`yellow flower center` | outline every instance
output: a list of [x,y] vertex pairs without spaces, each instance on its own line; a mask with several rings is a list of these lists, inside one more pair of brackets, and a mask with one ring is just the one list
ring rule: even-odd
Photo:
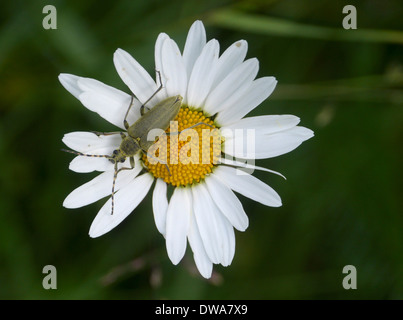
[[200,182],[205,176],[211,172],[213,167],[217,164],[221,153],[221,136],[213,121],[207,117],[200,111],[193,111],[186,106],[181,108],[177,116],[166,131],[166,135],[162,135],[149,149],[147,154],[143,154],[142,159],[146,167],[153,176],[157,178],[161,178],[167,183],[176,187],[180,186],[184,186]]

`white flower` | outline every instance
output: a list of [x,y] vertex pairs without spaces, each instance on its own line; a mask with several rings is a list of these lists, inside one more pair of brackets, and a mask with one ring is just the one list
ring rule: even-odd
[[[273,189],[250,174],[237,174],[236,166],[273,171],[236,161],[222,159],[221,164],[206,165],[202,172],[185,165],[170,166],[172,174],[167,174],[162,164],[150,165],[144,155],[138,154],[135,158],[135,169],[120,171],[116,181],[114,214],[111,216],[111,197],[103,206],[92,223],[89,233],[90,237],[98,237],[110,231],[126,218],[146,196],[155,180],[152,202],[155,221],[158,230],[165,237],[168,255],[173,264],[178,264],[184,256],[188,240],[193,253],[196,266],[204,278],[211,277],[213,264],[230,265],[234,256],[235,248],[234,228],[243,232],[248,226],[248,218],[234,191],[267,206],[276,207],[281,206],[281,199]],[[299,118],[291,115],[275,115],[243,118],[273,92],[277,82],[274,77],[255,78],[259,69],[258,60],[254,58],[244,61],[247,51],[247,42],[243,40],[237,41],[219,57],[219,42],[214,39],[206,43],[205,29],[201,21],[196,21],[189,30],[184,49],[182,54],[175,42],[163,33],[159,35],[155,47],[155,60],[156,70],[160,71],[164,88],[146,105],[150,108],[167,97],[181,95],[183,100],[179,122],[187,119],[189,110],[218,127],[225,138],[225,151],[227,155],[234,156],[245,154],[237,139],[227,133],[239,130],[254,129],[254,153],[248,157],[255,159],[275,157],[291,151],[313,136],[312,130],[298,126]],[[124,130],[123,120],[131,99],[131,95],[92,79],[62,73],[58,78],[63,86],[90,110],[95,112],[108,121]],[[70,164],[70,169],[77,172],[102,171],[100,175],[70,193],[63,204],[66,208],[76,208],[87,205],[110,195],[115,165],[105,158],[76,156]],[[114,64],[121,78],[137,98],[127,118],[130,125],[140,118],[140,107],[157,89],[159,85],[135,59],[121,48],[114,53]],[[122,139],[119,134],[103,136],[88,132],[75,132],[64,135],[63,141],[69,148],[85,154],[108,155],[118,148]],[[190,169],[190,176],[197,175],[186,182],[181,182],[178,176]],[[167,193],[168,183],[175,187],[172,195],[168,202]],[[129,158],[121,166],[130,167]]]

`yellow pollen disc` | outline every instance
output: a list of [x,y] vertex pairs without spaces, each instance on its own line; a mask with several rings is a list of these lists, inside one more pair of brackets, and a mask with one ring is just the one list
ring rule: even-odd
[[212,169],[218,162],[221,152],[221,136],[218,128],[216,128],[212,120],[199,111],[193,111],[186,107],[182,107],[174,121],[166,131],[166,135],[162,135],[148,150],[147,155],[143,154],[142,159],[145,165],[155,178],[162,178],[165,182],[174,186],[185,186],[191,184],[200,182],[207,174],[211,173]]

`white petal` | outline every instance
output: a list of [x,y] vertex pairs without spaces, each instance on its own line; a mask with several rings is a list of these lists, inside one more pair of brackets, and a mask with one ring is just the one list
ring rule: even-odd
[[166,244],[168,256],[174,265],[178,264],[183,257],[186,250],[186,242],[189,225],[191,208],[191,200],[188,193],[189,191],[185,188],[176,188],[171,198],[168,206],[166,222]]
[[189,244],[193,252],[194,259],[197,267],[200,273],[204,278],[208,279],[211,277],[213,265],[206,252],[198,228],[194,214],[192,211],[190,218],[190,223],[188,235]]
[[[97,113],[106,120],[115,125],[123,129],[124,129],[123,122],[124,117],[130,105],[132,97],[124,92],[93,79],[87,78],[79,78],[77,83],[82,92],[79,96],[81,103],[90,110]],[[134,97],[133,101],[133,105],[127,119],[130,123],[134,123],[140,116],[139,109],[141,105]]]
[[158,230],[164,237],[166,230],[166,218],[168,206],[167,193],[167,184],[161,179],[157,179],[156,184],[154,188],[152,202],[154,218]]
[[118,148],[122,139],[119,134],[107,135],[108,136],[102,135],[98,136],[94,133],[90,132],[80,132],[78,131],[65,134],[62,140],[64,144],[73,150],[87,154],[102,155],[109,155],[117,148]]
[[205,46],[202,51],[200,55],[197,59],[193,68],[189,81],[187,95],[187,103],[188,105],[196,108],[201,107],[204,101],[211,89],[212,84],[214,80],[216,71],[216,65],[218,60],[219,50],[219,44],[217,40],[211,39]]
[[245,93],[236,101],[231,101],[232,106],[218,113],[216,120],[221,126],[226,126],[236,122],[240,120],[244,116],[256,107],[268,97],[273,92],[277,82],[274,77],[264,77],[253,81],[251,85]]
[[233,131],[237,129],[247,130],[248,129],[255,129],[255,136],[266,134],[270,134],[287,130],[296,126],[300,122],[299,118],[293,115],[267,115],[263,116],[260,116],[244,118],[235,123],[228,126],[224,126],[221,131],[226,132],[232,133],[228,129]]
[[[115,67],[118,73],[123,81],[130,89],[141,103],[145,103],[157,90],[160,84],[157,85],[156,83],[148,73],[130,54],[125,51],[121,49],[117,49],[114,54],[114,61]],[[149,102],[146,106],[152,106],[161,100],[161,92]]]
[[213,175],[211,175],[205,179],[205,181],[210,195],[214,201],[217,206],[221,211],[224,215],[235,228],[240,231],[245,231],[248,226],[249,222],[248,217],[245,212],[241,203],[230,188],[226,185],[220,182],[220,180]]
[[228,155],[243,159],[256,159],[256,140],[255,129],[237,129],[233,130],[229,129],[222,129],[221,132],[225,139],[221,149],[223,153],[225,153],[228,159]]
[[162,48],[163,44],[166,39],[170,39],[168,35],[165,33],[160,33],[156,40],[154,52],[155,60],[155,67],[157,71],[161,71],[162,69]]
[[217,64],[217,70],[215,78],[212,86],[214,87],[220,83],[229,73],[242,63],[243,60],[245,59],[248,47],[246,40],[239,40],[226,49],[224,53],[220,57]]
[[189,30],[188,34],[184,48],[183,55],[183,59],[187,74],[187,78],[189,79],[193,69],[195,63],[197,59],[200,55],[206,43],[206,34],[203,23],[200,21],[195,21]]
[[230,102],[239,95],[244,93],[249,88],[257,74],[259,68],[258,59],[249,59],[237,67],[232,70],[224,80],[220,82],[217,86],[213,86],[212,91],[207,98],[203,110],[210,114],[214,114],[229,107],[234,103]]
[[[69,165],[69,169],[75,172],[82,173],[86,173],[95,171],[99,171],[101,172],[114,170],[114,164],[109,161],[108,159],[104,158],[100,158],[81,156],[77,156],[71,161]],[[140,153],[134,156],[135,162],[135,168],[142,169],[142,164],[138,160],[141,154]],[[127,168],[131,167],[130,160],[129,156],[124,163],[119,163],[118,168],[126,167]]]
[[229,221],[225,218],[213,201],[205,185],[203,184],[199,184],[192,187],[192,191],[194,202],[193,206],[197,224],[207,255],[213,263],[220,263],[224,266],[228,266],[232,261],[235,251],[235,237],[233,228]]
[[281,200],[278,194],[269,186],[253,176],[245,173],[236,169],[225,166],[218,166],[213,174],[221,180],[225,184],[233,190],[253,200],[261,203],[265,205],[273,207],[277,207],[281,206]]
[[[107,196],[111,196],[114,172],[110,170],[103,173],[72,191],[66,198],[63,203],[63,206],[67,208],[78,208],[90,204],[99,200]],[[132,180],[136,177],[141,170],[140,166],[136,166],[138,167],[132,170],[124,170],[119,172],[116,180],[115,191],[117,191],[126,185]]]
[[137,177],[115,194],[114,200],[115,206],[113,215],[111,215],[111,199],[109,199],[101,209],[95,218],[90,228],[89,235],[93,238],[98,237],[108,232],[114,228],[119,224],[134,210],[147,194],[153,182],[153,175],[147,173]]
[[83,92],[82,91],[78,86],[77,82],[80,77],[75,75],[61,73],[58,78],[61,83],[65,89],[69,91],[72,95],[79,99],[79,95]]
[[[157,38],[155,45],[155,53],[154,51],[155,59],[156,79],[159,79],[158,76],[158,72],[160,72],[162,83],[165,86],[166,81],[163,75],[162,50],[163,44],[166,39],[170,39],[168,35],[165,33],[160,33],[158,37]],[[156,94],[159,95],[155,101],[161,101],[166,98],[168,97],[168,96],[165,89],[162,89],[160,93]],[[157,84],[160,85],[159,80],[158,80]]]
[[256,158],[269,158],[278,156],[289,152],[293,150],[299,146],[303,142],[309,139],[314,136],[313,131],[307,128],[299,126],[297,126],[288,130],[273,134],[261,136],[258,136],[256,140]]
[[178,47],[174,41],[170,39],[166,39],[163,44],[162,51],[162,63],[163,79],[165,80],[164,85],[166,92],[167,96],[174,96],[180,94],[182,97],[185,96],[187,87],[187,76],[186,71],[181,54]]
[[[71,133],[65,134],[62,140],[69,148],[90,155],[111,155],[114,150],[119,148],[122,139],[119,134],[97,136],[96,134],[89,132],[73,132]],[[69,169],[76,172],[85,172],[100,171],[113,170],[113,164],[108,159],[95,157],[77,156],[70,162]],[[130,167],[130,161],[128,157],[123,164],[119,164],[120,167]],[[136,163],[138,162],[139,154],[134,156]],[[138,167],[142,167],[139,163]]]
[[105,172],[103,171],[113,170],[113,166],[114,166],[108,159],[104,158],[87,157],[83,156],[77,156],[70,162],[69,167],[70,170],[79,173],[87,173],[95,171]]
[[235,157],[259,159],[270,158],[278,156],[289,152],[297,148],[300,144],[314,136],[313,131],[304,127],[297,126],[290,129],[271,134],[255,136],[254,154],[250,154],[247,143],[240,141],[243,139],[236,139],[228,138],[225,142],[225,153]]
[[[286,180],[286,177],[280,173],[276,171],[268,169],[263,167],[257,166],[253,164],[247,163],[250,161],[240,162],[242,161],[237,161],[230,159],[224,158],[220,158],[219,162],[223,164],[231,165],[232,166],[241,167],[247,169],[264,171],[267,172],[275,174],[280,176]],[[250,170],[249,170],[246,172],[252,174],[253,172],[254,171],[250,172]]]
[[[222,87],[218,88],[216,92],[213,94],[211,99],[208,104],[207,108],[211,110],[210,114],[217,112],[224,113],[235,108],[244,97],[248,96],[252,86],[255,82],[253,80],[257,73],[258,69],[257,59],[253,62],[255,60],[251,59],[246,61],[242,65],[235,69],[233,71],[223,82]],[[245,63],[247,67],[251,63],[251,69],[245,70]],[[233,82],[236,89],[234,91],[230,84]],[[231,90],[229,95],[227,90]]]
[[63,206],[67,208],[78,208],[89,204],[99,200],[106,196],[111,194],[111,182],[113,178],[113,171],[108,171],[99,175],[90,181],[82,185],[71,192],[66,198],[63,203]]

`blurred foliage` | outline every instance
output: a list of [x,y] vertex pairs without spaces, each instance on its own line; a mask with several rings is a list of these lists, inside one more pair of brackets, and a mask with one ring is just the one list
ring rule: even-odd
[[[107,1],[38,1],[7,0],[0,3],[0,181],[0,299],[290,299],[403,299],[402,143],[403,139],[403,3],[399,0],[336,1],[264,0],[145,1],[135,0]],[[112,126],[86,109],[59,84],[57,77],[61,72],[94,78],[127,91],[113,67],[112,54],[119,47],[128,51],[151,73],[154,68],[154,44],[159,32],[166,32],[183,48],[188,29],[196,18],[204,21],[209,39],[215,38],[220,41],[222,51],[236,40],[245,39],[249,45],[248,57],[257,57],[260,62],[259,76],[274,75],[280,82],[273,95],[250,114],[293,114],[302,118],[301,125],[315,130],[315,137],[293,152],[277,158],[259,161],[258,164],[284,173],[288,180],[264,173],[255,174],[278,191],[283,200],[282,208],[269,208],[242,197],[242,201],[250,219],[250,226],[245,233],[236,232],[237,249],[232,265],[227,268],[216,266],[214,276],[207,282],[197,274],[189,248],[183,262],[174,267],[167,257],[164,240],[154,226],[150,194],[119,227],[101,238],[89,239],[88,229],[103,201],[80,209],[68,210],[62,207],[63,198],[72,190],[92,178],[94,174],[77,174],[67,170],[71,156],[60,151],[63,133],[81,130],[114,130]],[[58,269],[58,290],[42,289],[42,268],[50,263]],[[342,8],[348,4],[356,5],[358,15],[358,30],[344,30]],[[356,266],[358,273],[358,290],[344,290],[342,268],[350,264]],[[42,7],[52,3],[57,9],[57,30],[44,30]]]

